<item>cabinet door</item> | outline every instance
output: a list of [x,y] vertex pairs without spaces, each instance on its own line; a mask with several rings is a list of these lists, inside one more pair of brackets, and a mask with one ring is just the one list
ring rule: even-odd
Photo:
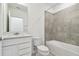
[[18,56],[18,50],[17,45],[12,45],[14,46],[3,47],[3,56]]

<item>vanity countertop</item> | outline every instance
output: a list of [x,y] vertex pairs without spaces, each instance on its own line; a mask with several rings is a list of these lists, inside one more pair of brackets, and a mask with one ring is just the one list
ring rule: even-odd
[[31,37],[31,35],[26,33],[15,34],[11,33],[10,34],[6,34],[2,35],[2,39],[6,39],[15,38],[27,37]]

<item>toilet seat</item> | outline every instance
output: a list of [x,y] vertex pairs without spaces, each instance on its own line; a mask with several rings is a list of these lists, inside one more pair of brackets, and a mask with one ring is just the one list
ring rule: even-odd
[[38,46],[37,45],[38,50],[40,50],[44,52],[45,51],[49,51],[49,50],[46,46],[42,45]]

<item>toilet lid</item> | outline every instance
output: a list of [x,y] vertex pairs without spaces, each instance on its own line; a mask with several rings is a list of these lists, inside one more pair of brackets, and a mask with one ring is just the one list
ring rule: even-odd
[[44,51],[49,51],[48,47],[44,46],[45,45],[41,45],[36,47],[39,48],[37,49]]

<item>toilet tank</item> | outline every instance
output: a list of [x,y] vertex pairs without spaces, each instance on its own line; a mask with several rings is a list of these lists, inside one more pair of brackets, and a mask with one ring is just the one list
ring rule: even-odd
[[31,38],[33,39],[33,43],[36,47],[37,46],[41,45],[41,38],[39,37],[35,37]]

